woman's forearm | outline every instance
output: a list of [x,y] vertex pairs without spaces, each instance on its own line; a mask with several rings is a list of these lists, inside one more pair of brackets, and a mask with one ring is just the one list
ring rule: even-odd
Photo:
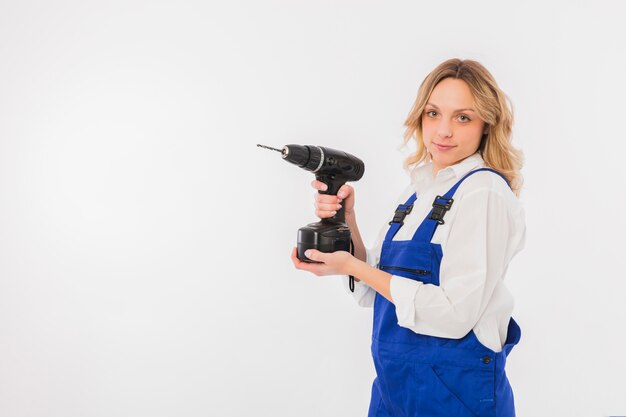
[[345,217],[347,223],[350,229],[352,241],[354,246],[354,256],[358,259],[365,262],[367,261],[366,251],[356,220],[356,216],[353,211],[352,214]]
[[388,300],[393,303],[393,301],[390,290],[390,286],[392,275],[379,269],[373,267],[366,262],[353,258],[353,263],[350,267],[350,275],[353,275],[357,279],[365,283],[383,296]]
[[355,281],[362,281],[393,303],[390,291],[390,283],[392,275],[373,267],[367,263],[367,259],[366,250],[356,221],[356,217],[354,213],[350,216],[346,216],[346,222],[350,228],[352,239],[354,246],[354,257],[358,260],[352,268],[353,272],[351,275],[355,277]]

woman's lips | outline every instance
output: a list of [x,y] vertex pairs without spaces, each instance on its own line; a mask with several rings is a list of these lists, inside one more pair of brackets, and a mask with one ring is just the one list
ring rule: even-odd
[[450,145],[443,145],[435,143],[434,144],[435,146],[438,150],[443,151],[449,150],[455,147],[456,146]]

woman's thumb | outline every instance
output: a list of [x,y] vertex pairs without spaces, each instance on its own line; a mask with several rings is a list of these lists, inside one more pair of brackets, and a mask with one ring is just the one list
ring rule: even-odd
[[307,249],[304,254],[307,258],[314,261],[323,261],[323,257],[322,252],[319,251],[314,249]]

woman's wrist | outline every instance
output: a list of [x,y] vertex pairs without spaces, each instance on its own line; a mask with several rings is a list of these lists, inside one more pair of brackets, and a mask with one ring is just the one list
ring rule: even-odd
[[346,275],[348,275],[355,276],[355,280],[359,281],[356,279],[357,271],[361,270],[361,268],[363,261],[353,256],[352,256],[346,266],[345,276]]

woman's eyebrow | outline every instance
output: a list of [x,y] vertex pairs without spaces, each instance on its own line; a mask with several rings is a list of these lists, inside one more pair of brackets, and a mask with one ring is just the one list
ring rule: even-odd
[[[465,109],[460,109],[453,111],[455,112],[468,111],[475,112],[475,110],[471,108],[463,108]],[[432,103],[429,102],[425,104],[428,105],[429,105],[438,110],[439,110],[439,107],[436,105]]]

